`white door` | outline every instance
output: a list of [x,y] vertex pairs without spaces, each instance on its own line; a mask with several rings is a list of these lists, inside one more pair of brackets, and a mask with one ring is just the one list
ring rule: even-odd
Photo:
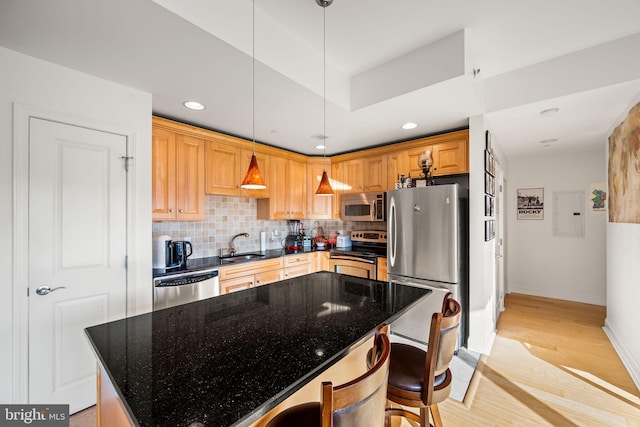
[[[125,317],[126,311],[126,174],[122,157],[127,156],[127,139],[123,136],[35,118],[30,118],[29,153],[29,402],[36,404],[69,404],[71,414],[96,403],[96,361],[84,333],[85,327]],[[35,291],[41,286],[50,286],[51,292]]]
[[496,163],[495,169],[496,181],[495,220],[496,230],[495,258],[496,274],[496,309],[495,318],[496,322],[504,308],[505,283],[504,268],[504,193],[505,184],[503,172],[499,164]]

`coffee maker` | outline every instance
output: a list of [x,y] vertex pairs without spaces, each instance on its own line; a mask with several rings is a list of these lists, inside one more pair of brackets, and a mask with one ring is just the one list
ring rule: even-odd
[[153,268],[162,269],[173,269],[186,268],[187,259],[193,252],[191,243],[187,241],[173,241],[170,236],[166,235],[153,236]]

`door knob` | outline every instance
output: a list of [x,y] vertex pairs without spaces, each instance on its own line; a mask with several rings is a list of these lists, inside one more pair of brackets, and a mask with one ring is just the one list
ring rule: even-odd
[[41,295],[45,295],[49,294],[49,293],[59,289],[63,289],[67,288],[65,286],[61,286],[52,288],[46,285],[41,285],[43,286],[38,286],[36,289],[36,294]]

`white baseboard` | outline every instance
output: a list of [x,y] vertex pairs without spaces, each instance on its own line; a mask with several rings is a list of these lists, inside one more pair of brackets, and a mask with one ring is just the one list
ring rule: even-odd
[[640,362],[629,349],[625,346],[624,342],[605,318],[605,324],[603,329],[623,363],[629,373],[637,388],[640,390]]

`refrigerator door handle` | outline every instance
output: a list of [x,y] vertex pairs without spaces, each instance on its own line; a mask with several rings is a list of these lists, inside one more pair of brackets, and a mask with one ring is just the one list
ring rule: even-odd
[[390,197],[389,214],[389,224],[390,238],[391,240],[389,248],[389,257],[390,265],[394,267],[395,263],[397,250],[397,229],[396,210],[395,201],[394,197]]

